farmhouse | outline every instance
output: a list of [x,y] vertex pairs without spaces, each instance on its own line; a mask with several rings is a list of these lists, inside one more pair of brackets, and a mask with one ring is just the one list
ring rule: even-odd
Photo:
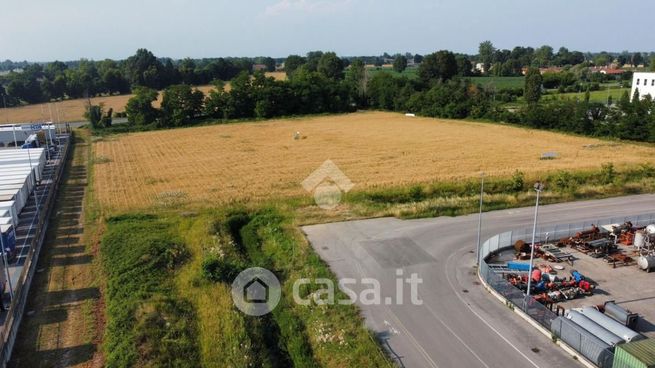
[[651,97],[655,97],[655,72],[642,72],[638,73],[634,73],[633,76],[632,86],[631,93],[631,98],[635,93],[638,89],[640,98],[644,98],[646,95],[650,95]]

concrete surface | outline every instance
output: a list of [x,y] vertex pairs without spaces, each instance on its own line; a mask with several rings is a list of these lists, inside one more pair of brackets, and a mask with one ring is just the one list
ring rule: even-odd
[[[476,276],[475,257],[477,219],[476,215],[414,220],[387,218],[307,226],[302,228],[315,250],[329,265],[338,278],[375,278],[380,282],[383,301],[395,301],[397,269],[402,269],[404,278],[415,272],[424,281],[417,290],[423,305],[411,305],[408,287],[404,291],[402,304],[364,305],[358,302],[368,325],[384,342],[400,367],[579,367],[578,363],[484,290]],[[655,195],[641,195],[627,197],[552,205],[540,207],[539,225],[551,225],[617,216],[626,216],[652,212],[655,207]],[[533,208],[516,209],[490,212],[483,215],[482,240],[501,232],[532,227]],[[370,286],[348,286],[358,293]]]

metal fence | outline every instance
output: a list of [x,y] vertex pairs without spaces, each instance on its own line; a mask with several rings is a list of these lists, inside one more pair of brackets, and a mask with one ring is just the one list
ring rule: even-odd
[[[513,247],[514,243],[519,240],[532,242],[532,227],[520,230],[510,231],[496,235],[488,239],[481,245],[479,255],[479,275],[488,285],[505,299],[509,306],[519,309],[546,329],[552,332],[551,323],[558,315],[511,284],[500,274],[491,269],[486,262],[488,256],[502,250]],[[542,242],[547,239],[554,240],[572,236],[579,231],[590,229],[592,225],[600,226],[614,224],[622,224],[629,221],[635,226],[640,227],[655,223],[655,213],[630,216],[600,219],[578,223],[541,227],[537,227],[536,242]],[[612,354],[608,348],[600,343],[591,341],[578,330],[562,325],[557,336],[567,336],[567,340],[578,342],[586,342],[585,345],[573,343],[572,346],[600,367],[611,367]],[[587,356],[586,351],[603,351],[603,354],[595,356]]]
[[[62,136],[63,144],[60,146],[59,165],[54,167],[48,177],[50,181],[47,185],[49,186],[46,198],[40,198],[39,202],[43,204],[34,223],[35,228],[33,236],[29,245],[29,250],[25,260],[23,268],[17,282],[18,287],[14,292],[14,296],[11,302],[4,325],[0,333],[0,366],[5,367],[9,361],[20,323],[22,319],[29,289],[36,270],[37,261],[46,232],[48,226],[50,215],[55,204],[54,197],[56,196],[60,181],[66,162],[70,146],[71,135]],[[40,189],[38,187],[33,190],[46,191],[45,187]]]

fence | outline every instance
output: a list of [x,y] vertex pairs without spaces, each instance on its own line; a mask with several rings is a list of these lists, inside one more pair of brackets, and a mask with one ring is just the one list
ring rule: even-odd
[[[525,293],[505,280],[503,276],[490,268],[485,261],[489,256],[499,251],[513,247],[514,243],[519,240],[523,240],[529,243],[532,239],[532,227],[520,230],[510,231],[496,235],[488,239],[481,245],[479,253],[479,276],[494,290],[504,298],[509,305],[522,311],[539,324],[551,332],[551,322],[558,317],[555,313],[531,297],[527,297]],[[599,226],[614,224],[622,224],[629,221],[635,226],[641,227],[655,222],[655,214],[644,214],[640,215],[601,219],[572,224],[559,225],[537,228],[535,242],[545,242],[546,238],[551,240],[569,237],[580,231],[591,228],[592,224]],[[612,354],[606,346],[591,341],[581,350],[598,351],[603,351],[602,358],[586,356],[584,352],[580,352],[600,367],[612,367],[606,363],[611,362]],[[579,331],[567,326],[560,326],[559,336],[566,336],[573,341],[584,341],[589,340],[587,336],[583,336]],[[589,344],[597,344],[590,349]]]
[[[34,234],[29,245],[29,250],[24,262],[23,268],[16,284],[17,286],[6,317],[4,324],[0,333],[0,366],[5,367],[9,361],[20,323],[22,319],[29,289],[36,270],[37,261],[46,232],[49,221],[50,215],[55,204],[54,198],[57,193],[61,176],[62,176],[71,142],[71,134],[60,138],[64,141],[59,147],[59,165],[53,167],[52,171],[46,180],[49,179],[46,198],[40,197],[37,206],[43,204],[33,224],[35,228]],[[36,200],[36,194],[39,188],[35,188],[35,202]],[[46,188],[42,186],[41,191],[45,192]]]

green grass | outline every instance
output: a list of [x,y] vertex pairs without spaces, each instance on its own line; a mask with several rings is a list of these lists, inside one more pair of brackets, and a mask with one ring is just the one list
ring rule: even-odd
[[494,88],[498,90],[502,89],[513,88],[524,88],[524,76],[514,77],[491,77],[468,77],[473,83],[482,85],[483,87],[490,88]]
[[180,238],[174,233],[171,221],[152,215],[133,214],[110,218],[101,245],[101,252],[106,283],[107,322],[104,341],[107,367],[126,367],[137,366],[198,367],[199,355],[196,340],[196,313],[191,303],[177,297],[172,280],[173,272],[185,258],[186,250]]
[[[592,102],[607,103],[608,96],[611,96],[614,103],[618,102],[623,95],[626,91],[630,93],[630,88],[611,88],[609,89],[604,89],[590,92],[590,101]],[[555,92],[544,96],[544,98],[549,97],[566,98],[583,100],[585,97],[585,92],[575,93],[559,93]]]

